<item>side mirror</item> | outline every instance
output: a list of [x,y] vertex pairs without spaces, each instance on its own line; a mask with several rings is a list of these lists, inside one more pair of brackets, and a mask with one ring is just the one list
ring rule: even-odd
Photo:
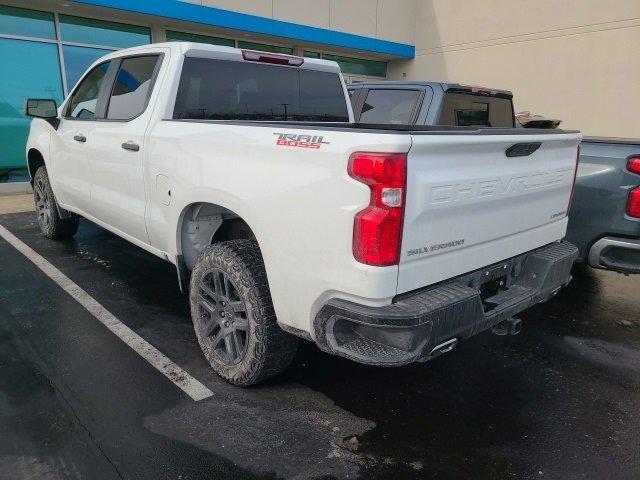
[[57,118],[57,105],[55,100],[49,99],[29,99],[26,101],[25,114],[26,116],[47,119]]
[[56,130],[59,123],[56,101],[52,99],[27,99],[25,106],[25,115],[29,117],[40,118],[48,121]]

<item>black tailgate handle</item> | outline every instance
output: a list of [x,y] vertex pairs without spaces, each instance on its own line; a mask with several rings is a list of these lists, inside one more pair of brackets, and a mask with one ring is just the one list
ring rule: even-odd
[[540,148],[542,142],[533,142],[529,143],[518,143],[511,146],[507,149],[505,153],[507,157],[518,157],[529,156]]

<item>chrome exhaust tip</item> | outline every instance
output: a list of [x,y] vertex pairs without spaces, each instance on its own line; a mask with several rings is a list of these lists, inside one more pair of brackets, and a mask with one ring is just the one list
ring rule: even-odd
[[429,359],[442,354],[447,353],[454,349],[458,342],[457,338],[454,338],[447,341],[436,346],[432,349],[427,357]]

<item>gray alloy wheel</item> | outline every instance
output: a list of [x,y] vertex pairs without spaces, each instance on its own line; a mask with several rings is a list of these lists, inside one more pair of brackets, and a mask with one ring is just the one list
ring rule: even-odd
[[37,216],[37,222],[43,235],[48,238],[57,240],[68,239],[72,237],[77,232],[79,224],[79,218],[76,214],[71,214],[64,218],[60,216],[57,203],[48,177],[46,167],[42,166],[37,169],[33,179],[34,200]]
[[292,362],[297,349],[297,338],[283,331],[277,323],[269,289],[265,268],[259,247],[255,240],[243,239],[220,242],[207,247],[201,252],[191,275],[190,286],[190,299],[191,315],[199,345],[214,371],[230,383],[242,386],[250,386],[279,374]]
[[220,361],[229,366],[237,365],[243,358],[247,349],[249,325],[247,317],[247,311],[243,300],[239,297],[238,290],[233,282],[226,273],[216,268],[211,268],[204,275],[200,281],[197,301],[198,305],[198,315],[202,329],[202,333],[212,352],[217,356]]
[[43,229],[48,229],[51,223],[52,209],[51,200],[47,192],[46,186],[42,177],[39,177],[34,182],[34,196],[38,221]]

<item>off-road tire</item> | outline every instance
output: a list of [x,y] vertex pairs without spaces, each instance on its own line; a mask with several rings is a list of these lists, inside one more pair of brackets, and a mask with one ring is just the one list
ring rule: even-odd
[[64,240],[72,238],[78,230],[79,222],[79,217],[73,213],[69,218],[64,218],[60,217],[57,203],[47,173],[46,167],[42,166],[37,169],[33,181],[34,200],[36,205],[37,221],[42,234],[47,238],[55,240]]
[[[190,290],[190,300],[191,314],[197,338],[205,356],[216,373],[232,384],[242,386],[250,386],[276,376],[287,368],[293,359],[297,349],[298,338],[282,330],[277,324],[262,257],[257,242],[253,240],[232,240],[214,244],[205,248],[200,254],[191,275]],[[234,366],[222,360],[211,347],[211,337],[204,334],[212,316],[211,311],[203,309],[201,301],[203,293],[201,282],[206,275],[210,275],[212,271],[224,273],[234,283],[234,293],[243,301],[249,329],[246,331],[244,356]]]

